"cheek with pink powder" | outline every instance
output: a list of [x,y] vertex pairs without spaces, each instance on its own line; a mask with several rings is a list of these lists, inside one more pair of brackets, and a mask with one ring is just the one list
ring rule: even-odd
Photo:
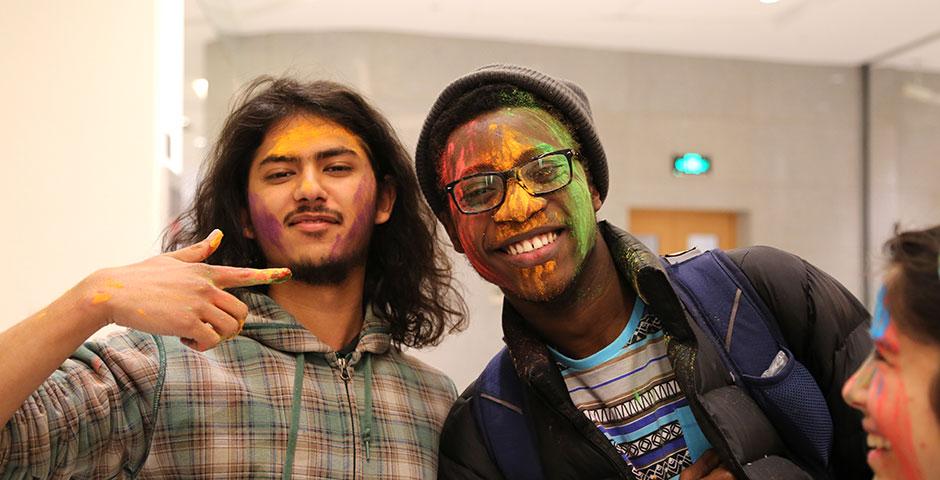
[[[889,440],[893,446],[891,450],[898,458],[904,479],[918,479],[923,478],[916,459],[913,441],[912,420],[908,406],[910,401],[903,381],[898,371],[890,371],[888,366],[881,365],[875,369],[869,389],[868,408],[869,414],[876,424],[880,434]],[[896,351],[898,347],[897,330],[893,322],[889,321],[887,327],[880,338],[876,338],[876,342]]]
[[249,206],[252,226],[257,240],[263,244],[269,245],[279,250],[283,250],[282,239],[284,226],[282,222],[265,208],[262,201],[254,194],[249,194]]
[[[374,199],[371,194],[373,194],[376,188],[375,182],[369,175],[361,180],[353,196],[353,206],[362,207],[357,213],[346,234],[341,234],[337,236],[330,249],[328,256],[328,260],[334,260],[339,256],[342,246],[351,240],[364,237],[364,232],[371,223],[374,218],[376,210]],[[373,208],[367,208],[370,204]]]

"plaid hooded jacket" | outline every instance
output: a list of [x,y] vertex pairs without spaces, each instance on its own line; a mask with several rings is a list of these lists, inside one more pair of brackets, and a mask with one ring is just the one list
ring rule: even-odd
[[0,432],[0,478],[231,478],[431,478],[436,477],[439,432],[457,393],[451,379],[392,346],[387,323],[368,308],[356,350],[342,358],[303,327],[268,296],[242,289],[236,293],[250,308],[242,335],[207,352],[194,352],[174,338],[129,331],[85,343],[24,404]]

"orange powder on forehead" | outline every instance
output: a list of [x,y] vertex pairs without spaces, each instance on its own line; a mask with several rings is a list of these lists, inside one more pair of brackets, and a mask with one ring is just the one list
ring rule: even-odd
[[261,156],[294,155],[309,148],[311,139],[321,139],[325,140],[334,139],[347,141],[351,139],[353,144],[359,145],[359,140],[357,136],[347,129],[337,124],[317,118],[298,117],[276,126],[269,139],[262,146],[265,150]]

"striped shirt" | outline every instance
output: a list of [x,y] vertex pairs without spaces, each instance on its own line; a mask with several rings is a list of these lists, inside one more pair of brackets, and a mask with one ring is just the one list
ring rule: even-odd
[[576,407],[595,423],[632,467],[638,479],[678,479],[679,473],[697,459],[709,446],[689,408],[687,400],[679,388],[667,352],[666,338],[658,319],[638,296],[630,318],[621,334],[610,344],[596,353],[584,359],[573,360],[550,348],[551,353],[558,364],[572,400]]
[[341,358],[265,294],[239,290],[238,295],[251,310],[242,335],[204,353],[185,348],[177,338],[151,335],[131,330],[84,344],[29,398],[0,431],[0,478],[283,478],[360,478],[415,479],[436,477],[439,434],[456,392],[451,379],[391,346],[388,323],[367,309],[356,350]]

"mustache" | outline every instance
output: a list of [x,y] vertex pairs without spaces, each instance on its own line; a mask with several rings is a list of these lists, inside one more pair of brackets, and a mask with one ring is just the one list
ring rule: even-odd
[[296,216],[302,214],[308,214],[323,215],[331,217],[336,223],[343,223],[343,216],[341,212],[327,208],[327,207],[321,204],[311,206],[311,205],[304,204],[299,207],[284,217],[284,225],[289,225]]

